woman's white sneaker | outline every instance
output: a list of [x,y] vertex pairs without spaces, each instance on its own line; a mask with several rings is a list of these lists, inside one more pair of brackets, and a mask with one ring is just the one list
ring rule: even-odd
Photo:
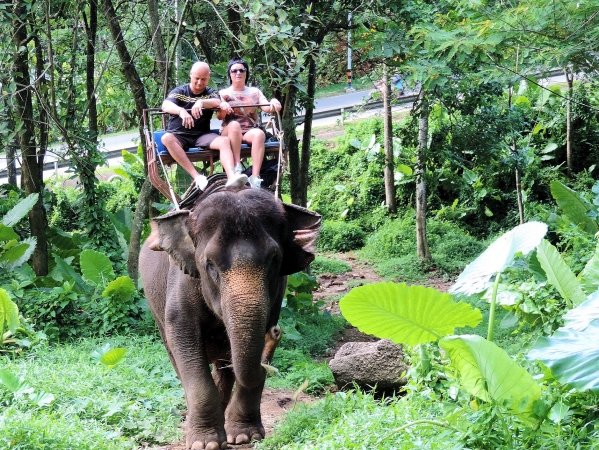
[[253,175],[249,177],[249,183],[252,188],[259,189],[261,186],[262,179],[258,176],[255,176]]

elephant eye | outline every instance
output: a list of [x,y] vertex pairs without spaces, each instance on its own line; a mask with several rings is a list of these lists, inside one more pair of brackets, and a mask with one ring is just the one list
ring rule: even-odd
[[217,283],[219,282],[219,274],[218,270],[210,260],[206,264],[206,270],[207,274],[211,277],[214,282]]

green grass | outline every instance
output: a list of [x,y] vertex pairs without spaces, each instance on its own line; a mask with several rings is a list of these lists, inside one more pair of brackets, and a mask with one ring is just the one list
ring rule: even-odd
[[[346,94],[347,83],[346,81],[328,85],[325,87],[321,87],[316,90],[315,98],[323,98]],[[375,89],[373,82],[367,76],[359,78],[352,79],[352,88],[357,91],[364,90]]]
[[256,444],[256,449],[267,450],[315,449],[314,448],[335,450],[356,449],[442,449],[461,448],[447,444],[452,441],[451,430],[436,427],[424,426],[414,426],[379,443],[378,441],[398,426],[424,418],[434,419],[442,414],[443,404],[425,395],[418,394],[409,398],[397,399],[388,403],[378,401],[370,394],[352,391],[329,394],[325,398],[312,405],[300,405],[286,415],[285,420],[276,427],[273,437]]
[[310,268],[312,275],[317,276],[325,273],[336,274],[341,274],[349,272],[351,270],[351,266],[345,262],[334,258],[322,256],[316,256],[315,260],[311,263]]
[[[0,384],[0,403],[3,407],[0,417],[0,448],[23,449],[85,449],[104,450],[138,448],[141,442],[171,442],[179,440],[182,434],[178,427],[181,420],[179,411],[184,408],[183,391],[161,342],[157,338],[135,336],[100,340],[88,339],[73,343],[47,347],[39,346],[24,357],[11,360],[5,357],[0,362],[0,367],[24,379],[36,393],[46,393],[54,395],[54,401],[48,406],[35,406],[28,393],[14,394]],[[129,350],[124,361],[110,369],[91,358],[92,352],[110,342],[111,348],[124,347]]]

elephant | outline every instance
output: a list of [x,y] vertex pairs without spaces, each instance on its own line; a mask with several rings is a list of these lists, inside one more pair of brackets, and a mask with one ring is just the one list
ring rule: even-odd
[[260,414],[260,403],[266,375],[264,365],[269,362],[281,337],[281,331],[277,326],[288,275],[306,268],[314,258],[316,240],[320,231],[321,215],[295,205],[283,203],[269,191],[261,189],[226,187],[222,185],[210,185],[190,209],[174,210],[151,221],[152,232],[140,251],[139,266],[145,294],[170,359],[183,386],[187,408],[185,435],[187,448],[213,450],[227,448],[228,444],[240,444],[264,438],[265,433]]

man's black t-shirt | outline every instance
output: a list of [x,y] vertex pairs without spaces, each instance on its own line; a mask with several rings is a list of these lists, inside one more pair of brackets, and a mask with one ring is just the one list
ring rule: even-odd
[[[189,111],[197,100],[219,99],[218,91],[208,87],[200,94],[194,94],[191,90],[190,85],[186,84],[175,88],[169,93],[166,99]],[[177,115],[170,115],[167,131],[176,134],[184,134],[198,136],[210,132],[210,121],[213,115],[213,111],[202,110],[202,116],[198,119],[194,119],[194,127],[190,129],[184,128],[181,118]]]

